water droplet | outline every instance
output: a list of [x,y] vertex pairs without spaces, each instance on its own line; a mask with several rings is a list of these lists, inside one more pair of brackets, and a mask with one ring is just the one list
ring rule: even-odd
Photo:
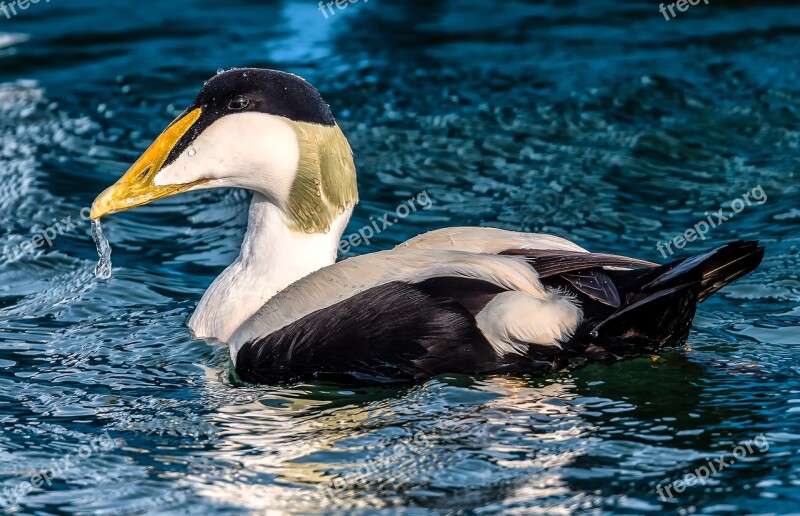
[[316,185],[320,185],[321,183],[320,179],[318,178],[314,178],[314,182]]
[[345,205],[346,207],[346,209],[350,209],[352,206],[350,201],[347,201]]
[[343,214],[345,210],[344,206],[340,205],[339,208],[339,213],[342,214]]
[[597,330],[592,330],[589,335],[590,335],[591,338],[597,338],[599,334],[598,334]]
[[244,72],[243,75],[243,77],[248,77],[248,73],[246,72]]
[[187,153],[189,157],[194,157],[196,154],[196,150],[192,147],[190,147]]
[[321,197],[321,191],[319,190],[316,191],[316,196],[319,197]]
[[324,229],[324,233],[328,233],[329,232],[331,228],[330,229],[330,225],[326,225]]
[[218,74],[222,74],[224,71],[224,69],[223,68],[219,68],[216,73]]
[[99,260],[94,271],[96,277],[100,279],[106,280],[111,278],[111,272],[112,268],[111,259],[111,247],[102,230],[99,220],[91,220],[91,233],[96,245],[99,256]]

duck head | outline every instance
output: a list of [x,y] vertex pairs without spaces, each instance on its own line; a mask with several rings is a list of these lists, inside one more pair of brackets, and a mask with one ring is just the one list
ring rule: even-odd
[[301,77],[274,70],[243,68],[220,73],[207,82],[193,102],[155,141],[118,181],[98,196],[91,209],[91,219],[126,210],[187,191],[212,188],[243,188],[257,192],[283,211],[287,225],[294,231],[309,233],[327,232],[334,219],[357,203],[356,173],[350,146],[318,91]]

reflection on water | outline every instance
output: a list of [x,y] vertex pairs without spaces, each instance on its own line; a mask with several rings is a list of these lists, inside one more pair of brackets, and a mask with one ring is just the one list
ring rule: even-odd
[[[304,75],[320,87],[355,150],[361,195],[348,234],[423,191],[434,201],[348,254],[385,249],[426,230],[452,225],[481,225],[557,233],[591,249],[661,260],[657,246],[760,184],[767,198],[709,232],[691,251],[736,238],[760,238],[768,248],[764,266],[700,307],[689,347],[660,358],[570,371],[543,378],[438,377],[422,385],[392,388],[308,384],[280,387],[242,385],[233,375],[227,350],[191,340],[184,323],[207,285],[237,253],[246,213],[247,193],[206,191],[173,198],[102,221],[114,248],[115,274],[105,282],[92,274],[97,258],[88,223],[29,253],[0,253],[0,488],[12,488],[31,473],[106,432],[121,445],[80,460],[66,475],[22,497],[22,513],[68,514],[329,512],[411,507],[432,512],[521,513],[707,511],[788,513],[798,507],[800,421],[798,239],[798,7],[780,2],[707,6],[668,22],[647,3],[433,1],[425,4],[368,2],[326,20],[312,1],[208,3],[177,0],[166,10],[148,1],[120,6],[89,0],[40,5],[0,27],[0,245],[9,250],[83,208],[120,175],[219,67],[272,66]],[[763,432],[770,447],[662,503],[656,490]]]

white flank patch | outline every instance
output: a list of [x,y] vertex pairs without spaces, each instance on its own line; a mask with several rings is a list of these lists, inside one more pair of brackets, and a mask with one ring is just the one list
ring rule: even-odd
[[560,348],[560,343],[570,338],[574,333],[582,318],[582,312],[573,298],[552,292],[548,300],[531,296],[522,292],[506,292],[497,295],[476,317],[477,325],[494,349],[500,356],[510,353],[526,354],[529,345],[552,346]]

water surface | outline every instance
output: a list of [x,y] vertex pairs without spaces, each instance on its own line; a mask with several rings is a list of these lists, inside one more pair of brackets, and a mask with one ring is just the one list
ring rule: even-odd
[[[519,514],[585,512],[788,513],[800,507],[800,360],[798,154],[800,110],[800,9],[788,2],[699,4],[667,23],[654,2],[494,2],[433,0],[425,3],[358,2],[326,20],[311,0],[276,2],[146,1],[131,3],[72,0],[34,4],[8,21],[0,14],[0,414],[0,488],[13,487],[66,457],[76,458],[62,476],[20,498],[19,511],[28,514],[200,514],[367,512],[404,507],[419,513]],[[700,306],[689,346],[661,357],[563,372],[543,378],[476,378],[448,375],[405,389],[330,385],[247,386],[234,379],[227,350],[192,340],[184,324],[206,287],[236,255],[244,229],[247,194],[216,190],[175,197],[102,221],[114,251],[114,272],[107,282],[93,276],[97,255],[82,209],[121,175],[217,69],[236,66],[276,67],[305,76],[321,90],[355,149],[361,196],[349,232],[425,190],[433,202],[348,255],[385,249],[427,230],[453,225],[477,225],[556,233],[593,250],[664,261],[656,247],[759,186],[767,195],[683,250],[699,251],[729,240],[759,238],[768,247],[763,267]],[[755,450],[706,481],[662,502],[656,490],[763,433],[769,450]],[[13,251],[56,224],[63,225],[55,240],[28,253]],[[110,443],[81,458],[81,446],[107,435]]]

